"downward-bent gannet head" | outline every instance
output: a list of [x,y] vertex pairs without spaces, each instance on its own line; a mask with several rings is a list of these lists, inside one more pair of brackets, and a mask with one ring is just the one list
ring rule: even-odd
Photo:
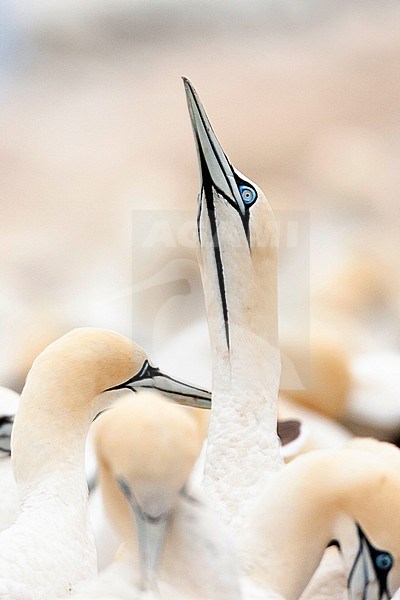
[[[143,387],[155,388],[178,403],[193,406],[211,406],[210,393],[167,376],[151,365],[145,351],[131,340],[115,332],[94,328],[78,328],[66,334],[51,344],[36,358],[28,375],[13,427],[11,443],[15,476],[20,483],[39,476],[50,468],[50,463],[57,460],[57,454],[48,452],[48,443],[55,443],[59,434],[74,436],[86,430],[97,415],[115,401],[115,396],[107,392],[126,388],[134,392]],[[38,454],[43,455],[44,460],[38,460]]]
[[[364,494],[365,499],[360,498],[359,503],[367,512],[367,517],[372,514],[372,518],[367,531],[362,529],[358,522],[354,529],[350,534],[352,551],[349,543],[342,550],[347,565],[350,570],[348,580],[349,598],[358,598],[362,593],[367,600],[385,599],[391,597],[390,593],[400,585],[400,555],[399,546],[400,540],[399,521],[393,509],[400,500],[399,496],[400,450],[391,443],[383,442],[370,438],[355,438],[346,444],[346,448],[368,453],[383,461],[385,468],[377,484],[380,488],[381,494],[381,499],[375,506],[375,511],[368,505],[376,490],[372,489],[370,494]],[[338,522],[338,531],[343,531],[342,523]],[[378,507],[383,502],[385,506],[381,512]],[[387,467],[395,469],[392,473],[386,471]],[[369,531],[374,538],[369,539]],[[374,511],[377,515],[373,518]]]
[[289,600],[294,600],[300,596],[319,563],[326,547],[333,540],[340,549],[345,565],[349,600],[387,600],[400,583],[400,514],[398,508],[400,501],[400,475],[397,468],[400,452],[397,448],[379,447],[379,442],[360,441],[337,450],[313,451],[295,459],[270,480],[247,524],[244,536],[245,556],[250,556],[245,569],[260,582],[268,582],[271,587]]
[[54,387],[53,393],[57,391],[57,382],[59,392],[67,403],[68,390],[73,387],[84,393],[95,395],[105,392],[127,388],[134,392],[142,388],[153,388],[181,404],[192,406],[210,408],[211,396],[209,392],[181,382],[163,373],[156,367],[152,366],[144,349],[128,338],[112,331],[93,328],[79,328],[69,332],[48,346],[35,360],[28,376],[27,383],[31,387],[35,382],[46,388]]
[[130,550],[136,555],[138,546],[141,571],[141,583],[144,588],[152,587],[155,583],[157,570],[165,542],[165,537],[177,504],[202,446],[202,438],[195,419],[185,409],[167,401],[155,392],[141,391],[133,398],[125,398],[118,401],[113,409],[102,414],[95,424],[95,443],[100,469],[100,482],[107,512],[115,528]]
[[201,179],[201,188],[198,199],[198,226],[199,260],[203,278],[208,318],[214,331],[218,331],[218,347],[213,346],[214,356],[225,357],[226,362],[235,363],[235,371],[240,370],[240,363],[245,363],[242,352],[251,344],[278,346],[277,319],[277,227],[271,208],[261,189],[232,166],[216,137],[200,100],[192,84],[184,77],[187,101],[196,143]]

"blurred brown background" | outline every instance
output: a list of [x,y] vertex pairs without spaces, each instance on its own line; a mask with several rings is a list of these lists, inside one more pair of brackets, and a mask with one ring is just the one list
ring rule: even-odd
[[20,389],[32,360],[46,343],[78,324],[108,327],[132,336],[141,344],[154,346],[155,315],[164,342],[194,321],[205,317],[193,247],[141,248],[134,242],[135,223],[146,223],[137,211],[184,211],[188,219],[195,217],[198,178],[196,157],[180,76],[187,75],[196,85],[220,140],[235,166],[264,188],[274,209],[286,215],[304,210],[310,225],[310,242],[297,265],[283,247],[281,254],[282,335],[296,337],[299,321],[317,332],[326,326],[352,350],[399,350],[400,92],[400,4],[396,1],[251,0],[217,1],[74,0],[13,2],[6,0],[1,4],[0,173],[1,232],[0,299],[0,383]]

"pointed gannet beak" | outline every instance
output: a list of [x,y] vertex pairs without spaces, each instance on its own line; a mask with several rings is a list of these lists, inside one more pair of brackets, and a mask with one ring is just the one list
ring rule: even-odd
[[183,77],[187,100],[188,107],[195,139],[202,182],[203,187],[207,182],[211,182],[213,186],[218,191],[240,211],[241,215],[245,215],[245,207],[235,179],[232,167],[229,161],[216,137],[206,113],[197,93],[190,81],[187,78]]
[[157,573],[165,543],[166,533],[171,520],[171,514],[167,513],[154,517],[145,513],[136,500],[129,487],[124,480],[118,480],[120,487],[128,501],[133,512],[136,524],[138,539],[142,588],[146,590],[153,589],[157,589]]
[[135,392],[140,389],[144,389],[149,388],[157,390],[170,399],[182,405],[198,408],[211,409],[211,392],[180,381],[169,376],[160,371],[158,368],[154,367],[146,360],[140,372],[129,380],[119,385],[105,391],[124,389],[129,389]]
[[[267,245],[258,244],[260,248],[266,247],[265,252],[257,251],[255,259],[252,254],[252,250],[257,244],[257,240],[268,239],[264,234],[267,227],[267,217],[257,217],[258,208],[252,209],[259,198],[262,212],[271,211],[261,190],[233,166],[225,154],[215,135],[201,102],[192,84],[184,77],[184,83],[189,111],[197,150],[201,182],[201,187],[198,199],[197,229],[200,264],[203,275],[203,282],[206,287],[210,286],[210,293],[206,293],[206,297],[210,297],[207,313],[224,325],[227,352],[230,352],[232,328],[237,331],[242,317],[230,322],[230,313],[236,315],[245,313],[240,307],[257,304],[258,295],[252,293],[252,299],[242,294],[237,279],[234,275],[237,267],[245,269],[269,264],[267,259]],[[219,298],[215,294],[217,283]],[[247,284],[243,284],[243,290],[247,289]],[[273,236],[275,233],[275,225],[273,225]]]

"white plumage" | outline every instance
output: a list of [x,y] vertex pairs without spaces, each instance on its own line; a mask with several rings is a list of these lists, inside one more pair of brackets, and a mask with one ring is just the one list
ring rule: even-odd
[[139,372],[147,358],[143,350],[128,339],[115,333],[87,328],[70,332],[46,348],[35,361],[29,374],[21,398],[12,433],[12,451],[14,472],[19,491],[21,512],[15,524],[0,534],[0,597],[5,599],[40,600],[66,596],[79,583],[94,577],[97,570],[95,544],[88,520],[87,503],[87,490],[84,455],[87,432],[94,417],[114,398],[114,394],[100,394],[109,388],[123,383]]
[[[198,233],[199,245],[199,259],[202,275],[213,362],[213,402],[205,466],[204,487],[212,505],[216,507],[226,522],[239,529],[243,515],[263,487],[267,473],[281,467],[283,463],[280,453],[277,432],[277,403],[280,373],[280,355],[278,337],[277,304],[277,228],[271,208],[261,190],[232,167],[217,140],[200,101],[192,85],[185,79],[186,95],[197,147],[202,183],[199,199]],[[248,207],[245,193],[257,200]]]
[[[272,475],[264,492],[258,500],[256,508],[246,523],[243,531],[242,562],[246,573],[260,585],[272,590],[290,600],[298,600],[317,568],[330,541],[337,540],[341,547],[346,573],[345,588],[357,560],[357,554],[361,543],[357,531],[357,524],[374,546],[383,552],[390,552],[394,559],[394,566],[389,572],[388,589],[396,589],[400,582],[400,543],[398,507],[400,500],[399,450],[381,443],[357,441],[339,450],[314,451],[295,459],[280,472]],[[360,578],[352,580],[352,598],[361,598],[366,589],[365,570],[370,578],[369,589],[377,585],[377,575],[374,568],[369,569],[369,562],[359,557]],[[368,552],[366,546],[365,559]]]
[[[196,600],[239,600],[238,570],[233,542],[218,519],[198,496],[187,490],[187,481],[202,444],[202,433],[194,414],[187,409],[168,402],[153,392],[139,392],[134,398],[128,397],[118,402],[113,409],[99,418],[95,425],[100,471],[100,481],[108,514],[126,549],[117,562],[103,571],[98,578],[79,591],[77,598],[102,597],[106,590],[116,598],[124,598],[130,588],[133,597],[140,596],[140,588],[145,586],[150,594],[153,587],[159,589],[162,598],[173,600],[178,597]],[[156,527],[161,527],[163,519],[167,518],[167,527],[156,547],[148,546],[149,554],[143,555],[144,547],[140,540],[141,534],[147,536],[156,534],[147,529],[151,526],[137,519],[136,502],[140,507],[141,513],[151,515]],[[123,480],[135,500],[132,510],[118,483]],[[152,555],[161,550],[160,563],[155,574]]]

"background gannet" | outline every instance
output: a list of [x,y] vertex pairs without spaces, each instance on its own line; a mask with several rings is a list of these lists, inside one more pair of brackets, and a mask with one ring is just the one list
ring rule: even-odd
[[382,440],[397,441],[400,421],[400,409],[397,401],[400,387],[400,354],[396,352],[377,352],[348,349],[346,340],[326,331],[317,335],[311,331],[308,350],[307,344],[294,337],[284,339],[281,345],[283,360],[283,372],[287,367],[289,359],[297,369],[302,369],[302,363],[309,361],[309,382],[304,390],[283,390],[283,395],[328,417],[336,419],[357,435],[372,435]]
[[152,591],[160,589],[161,597],[172,600],[181,596],[186,599],[239,600],[238,573],[232,541],[221,527],[219,520],[188,487],[190,473],[202,447],[203,435],[192,412],[167,401],[155,392],[140,391],[134,398],[126,397],[118,401],[112,409],[101,415],[94,425],[96,448],[99,464],[99,479],[108,515],[126,549],[122,558],[103,571],[98,578],[79,590],[76,598],[101,597],[107,592],[107,597],[124,598],[129,591],[134,599],[142,587]]
[[348,351],[345,346],[324,332],[317,334],[311,330],[308,340],[299,339],[291,332],[281,337],[280,343],[282,356],[282,371],[295,368],[302,378],[304,389],[282,389],[283,396],[293,400],[300,404],[332,419],[339,419],[343,416],[352,385]]
[[85,442],[88,429],[95,416],[113,400],[113,395],[100,393],[125,382],[129,385],[136,383],[141,373],[148,374],[142,367],[149,362],[143,349],[121,335],[108,331],[89,328],[83,328],[72,331],[47,347],[34,362],[26,381],[13,427],[11,448],[14,473],[20,498],[20,514],[14,525],[0,534],[0,594],[5,598],[43,599],[66,596],[77,583],[90,579],[96,572],[96,555],[93,537],[88,524],[87,505],[87,490],[84,459]]
[[330,540],[338,540],[346,569],[346,579],[353,598],[361,598],[368,588],[376,599],[384,598],[400,584],[400,517],[398,509],[400,498],[400,477],[398,469],[378,452],[355,448],[350,445],[342,449],[311,452],[295,459],[283,469],[271,477],[252,514],[248,516],[243,532],[241,552],[243,572],[261,586],[283,595],[288,600],[298,599],[317,568]]

